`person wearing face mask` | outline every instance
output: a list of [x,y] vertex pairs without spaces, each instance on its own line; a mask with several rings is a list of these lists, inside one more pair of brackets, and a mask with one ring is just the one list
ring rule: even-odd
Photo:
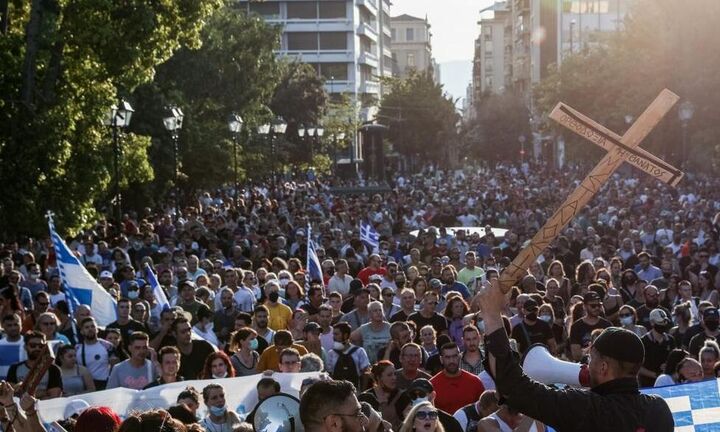
[[538,319],[538,304],[534,299],[528,298],[523,305],[523,320],[512,329],[511,337],[517,341],[519,351],[521,355],[533,344],[540,343],[547,345],[551,353],[557,353],[557,348],[550,323]]
[[636,324],[637,314],[634,307],[627,305],[623,305],[618,312],[618,317],[620,325],[624,328],[631,331],[640,337],[644,336],[647,332],[647,329],[644,327]]
[[200,422],[207,432],[231,432],[242,423],[238,416],[234,411],[227,409],[224,388],[218,384],[209,384],[204,388],[202,393],[204,402],[208,409],[208,415]]
[[327,358],[325,364],[327,370],[332,378],[336,380],[346,380],[351,382],[357,387],[361,376],[369,369],[370,365],[367,354],[364,348],[352,344],[350,338],[352,330],[349,324],[344,322],[340,322],[335,325],[333,331],[333,339],[334,337],[333,349],[327,353]]
[[292,309],[281,302],[279,293],[280,287],[276,280],[270,280],[265,283],[264,288],[267,298],[265,305],[269,311],[269,322],[268,326],[273,330],[276,331],[289,328],[287,327],[292,317]]
[[720,314],[717,308],[713,307],[710,307],[705,309],[702,315],[702,325],[703,331],[691,338],[688,350],[693,357],[697,357],[700,350],[706,340],[717,340],[720,336]]
[[645,356],[643,365],[640,369],[638,375],[641,386],[646,387],[653,386],[657,378],[662,372],[662,366],[666,361],[669,354],[675,347],[675,339],[667,333],[672,325],[670,319],[663,309],[653,309],[650,314],[650,322],[653,328],[641,338],[645,352]]
[[236,331],[231,337],[230,350],[235,353],[230,357],[232,365],[236,372],[236,376],[246,376],[256,374],[256,367],[260,356],[257,351],[259,344],[257,337],[257,333],[252,329],[248,327],[243,327]]

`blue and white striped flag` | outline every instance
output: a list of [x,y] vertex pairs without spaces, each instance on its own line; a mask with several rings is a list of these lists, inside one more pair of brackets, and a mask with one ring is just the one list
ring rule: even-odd
[[379,241],[380,237],[379,233],[375,230],[373,226],[368,223],[361,222],[360,227],[360,239],[365,245],[369,249],[370,253],[376,253],[379,249]]
[[160,305],[162,311],[170,308],[170,304],[164,291],[159,283],[155,274],[150,265],[146,263],[144,268],[145,278],[148,283],[153,289],[153,294],[156,300],[158,305]]
[[27,360],[24,344],[22,336],[18,342],[9,342],[4,339],[0,339],[0,380],[6,379],[8,371],[11,365]]
[[307,258],[305,278],[305,289],[308,290],[312,281],[319,281],[324,287],[324,282],[321,264],[317,255],[316,249],[316,245],[312,238],[311,224],[308,224],[307,231]]
[[720,379],[711,379],[706,381],[653,388],[642,389],[642,393],[659,395],[666,401],[673,415],[675,423],[675,432],[701,432],[720,431]]
[[48,219],[50,234],[56,254],[59,274],[64,287],[69,296],[69,302],[75,300],[79,303],[89,306],[94,317],[100,326],[105,326],[117,320],[116,302],[104,288],[95,280],[72,252],[63,239],[56,233],[51,216]]

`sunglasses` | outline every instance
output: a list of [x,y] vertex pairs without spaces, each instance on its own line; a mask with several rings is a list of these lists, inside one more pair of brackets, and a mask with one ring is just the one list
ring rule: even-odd
[[425,419],[436,420],[438,417],[438,412],[436,411],[419,411],[415,414],[415,418],[421,420],[427,420]]

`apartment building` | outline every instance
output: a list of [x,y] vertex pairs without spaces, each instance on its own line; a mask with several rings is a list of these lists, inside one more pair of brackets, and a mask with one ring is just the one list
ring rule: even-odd
[[395,75],[403,78],[408,76],[411,71],[432,71],[436,82],[439,80],[439,68],[432,55],[432,40],[431,26],[427,18],[420,18],[404,14],[391,18],[391,48],[393,60],[393,70]]

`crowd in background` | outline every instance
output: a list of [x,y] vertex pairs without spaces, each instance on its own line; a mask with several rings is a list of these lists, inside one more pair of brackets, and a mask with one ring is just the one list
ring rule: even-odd
[[[478,306],[476,291],[508,265],[583,177],[584,166],[503,165],[446,172],[427,167],[420,175],[395,175],[388,191],[370,194],[337,192],[321,180],[208,191],[182,209],[147,209],[126,214],[119,225],[103,219],[66,242],[89,271],[117,301],[117,321],[101,328],[88,307],[69,308],[51,240],[23,237],[0,244],[0,311],[3,346],[22,346],[21,356],[12,364],[0,364],[0,375],[12,386],[22,382],[49,343],[57,360],[40,382],[34,397],[45,399],[117,387],[141,389],[184,380],[220,379],[199,392],[191,388],[180,394],[172,417],[212,432],[242,431],[254,413],[236,413],[226,408],[221,378],[265,374],[257,388],[260,401],[281,390],[272,374],[306,371],[324,372],[327,380],[307,383],[308,395],[300,404],[324,412],[321,402],[333,394],[351,410],[336,418],[344,429],[359,430],[356,426],[427,432],[493,430],[500,425],[534,424],[505,403],[499,406],[493,382],[484,365],[482,312]],[[631,171],[616,175],[531,266],[527,275],[513,288],[505,327],[520,355],[535,343],[544,343],[552,354],[566,361],[584,362],[593,337],[608,326],[623,326],[642,337],[646,358],[639,377],[642,386],[666,385],[720,376],[719,322],[720,252],[720,178],[690,175],[675,189]],[[306,279],[307,240],[315,242],[324,280]],[[160,306],[144,271],[146,264],[153,270],[172,307]],[[360,223],[370,223],[381,236],[377,249],[360,239]],[[141,414],[165,423],[167,411]],[[448,227],[482,227],[473,234]],[[195,417],[202,404],[208,414],[201,420]],[[502,236],[494,236],[491,227],[509,230]],[[100,419],[112,415],[85,410]],[[311,424],[324,419],[303,418]]]

